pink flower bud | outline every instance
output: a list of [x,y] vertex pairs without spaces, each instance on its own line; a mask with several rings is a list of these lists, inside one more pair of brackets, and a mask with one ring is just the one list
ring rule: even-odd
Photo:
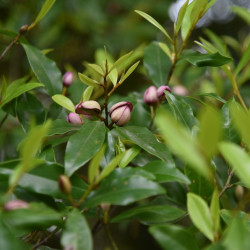
[[163,85],[164,86],[160,86],[157,90],[157,93],[158,97],[160,100],[164,100],[165,99],[165,95],[164,91],[167,91],[171,93],[171,90],[169,86]]
[[188,91],[186,87],[185,89],[185,87],[180,85],[177,85],[172,88],[173,93],[181,96],[185,96],[188,95]]
[[8,211],[12,210],[21,209],[29,208],[29,204],[27,202],[20,200],[12,200],[5,204],[4,209],[4,210]]
[[70,123],[77,125],[81,125],[83,123],[81,118],[78,114],[71,112],[70,112],[67,117],[67,121]]
[[73,72],[70,71],[66,72],[63,76],[63,80],[62,78],[63,84],[65,87],[70,87],[68,86],[72,85],[74,79],[74,75]]
[[130,119],[131,115],[131,111],[133,110],[133,106],[132,103],[124,101],[116,104],[111,107],[109,114],[111,118],[112,122],[119,126],[122,126],[128,123]]
[[155,86],[149,86],[151,87],[147,88],[144,94],[144,102],[149,105],[153,105],[158,103],[158,101],[157,90]]
[[94,101],[84,101],[86,102],[82,102],[77,105],[75,109],[76,113],[86,115],[96,115],[100,114],[101,110],[100,104],[98,102]]

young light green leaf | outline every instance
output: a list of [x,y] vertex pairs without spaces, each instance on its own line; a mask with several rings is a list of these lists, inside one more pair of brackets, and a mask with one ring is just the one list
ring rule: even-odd
[[242,57],[240,61],[237,66],[237,67],[235,71],[235,75],[236,77],[239,73],[250,60],[249,57],[250,59],[250,43],[248,47],[249,48],[247,48]]
[[248,155],[242,148],[235,144],[230,142],[221,142],[219,145],[220,152],[221,152],[223,156],[230,165],[230,166],[234,168],[236,173],[240,179],[246,186],[246,187],[250,188],[250,182],[249,184],[250,174],[250,167],[249,169],[250,163],[250,158]]
[[92,86],[88,86],[84,91],[82,95],[82,101],[88,101],[90,98],[94,89],[94,87]]
[[246,8],[238,6],[234,5],[236,6],[234,6],[231,8],[233,12],[243,19],[245,21],[249,24],[247,25],[250,25],[250,11]]
[[99,151],[93,158],[90,163],[88,169],[88,180],[90,184],[94,182],[94,181],[97,176],[98,171],[100,164],[101,161],[105,151],[106,147],[106,145],[103,145]]
[[122,56],[116,61],[115,62],[109,70],[109,75],[111,71],[112,72],[113,69],[118,68],[132,55],[133,51],[130,51],[130,52]]
[[187,0],[182,6],[179,11],[177,21],[176,23],[175,34],[177,34],[182,24],[183,19],[185,15],[187,7],[189,3],[189,0]]
[[60,94],[58,94],[53,96],[52,97],[53,101],[54,101],[58,104],[71,112],[75,113],[75,107],[71,100],[65,96]]
[[173,42],[173,41],[169,35],[163,27],[152,17],[146,13],[142,11],[136,10],[135,11],[135,12],[144,18],[149,22],[159,29],[169,40],[172,44]]
[[54,4],[56,0],[46,0],[43,5],[38,15],[35,20],[28,28],[28,30],[32,29],[33,27],[37,25],[37,24],[48,12]]
[[214,241],[213,226],[213,222],[208,205],[207,204],[201,197],[197,195],[192,193],[188,193],[187,198],[187,207],[189,215],[191,219],[194,224],[209,240]]
[[220,228],[220,205],[218,192],[217,188],[215,188],[213,193],[210,205],[210,212],[213,220],[214,230],[214,235],[218,235]]
[[108,75],[108,76],[113,84],[114,87],[117,83],[118,76],[118,72],[116,68],[114,68]]
[[80,79],[84,84],[95,87],[95,86],[99,86],[98,82],[97,81],[92,79],[85,75],[81,73],[78,73],[78,75]]
[[137,62],[131,66],[121,78],[120,82],[122,83],[123,82],[130,76],[137,67],[140,62],[139,60],[138,62]]
[[170,59],[171,57],[171,52],[169,48],[165,43],[159,42],[158,43],[159,47],[166,53],[166,56],[167,54]]
[[102,76],[104,75],[103,69],[98,65],[96,64],[89,64],[88,62],[87,66],[89,67]]
[[140,148],[137,146],[135,146],[127,150],[121,160],[120,159],[119,167],[122,168],[126,167],[140,152]]

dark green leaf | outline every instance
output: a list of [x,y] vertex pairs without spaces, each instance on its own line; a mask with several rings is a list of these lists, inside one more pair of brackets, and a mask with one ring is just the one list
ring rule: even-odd
[[23,48],[24,48],[29,61],[31,67],[38,80],[45,85],[45,87],[50,95],[54,95],[62,92],[62,76],[54,61],[53,61],[45,56],[40,50],[28,44],[22,43]]
[[65,158],[65,172],[69,177],[77,170],[92,158],[98,151],[101,147],[104,141],[106,132],[105,126],[103,122],[96,121],[98,122],[89,122],[83,125],[80,130],[71,136],[67,144]]
[[48,136],[50,136],[58,134],[64,134],[71,131],[78,130],[81,128],[81,125],[75,125],[68,122],[64,120],[58,119],[54,121],[53,121],[51,125],[50,129],[48,133]]
[[170,58],[166,55],[157,42],[152,42],[144,51],[143,63],[147,73],[151,80],[158,86],[165,85],[167,79],[168,73],[171,67],[171,62]]
[[[236,70],[235,71],[235,75],[237,76],[238,74],[250,60],[249,57],[250,59],[250,43],[248,47],[249,48],[247,48],[242,57],[240,61],[237,66]],[[250,21],[250,18],[249,19]]]

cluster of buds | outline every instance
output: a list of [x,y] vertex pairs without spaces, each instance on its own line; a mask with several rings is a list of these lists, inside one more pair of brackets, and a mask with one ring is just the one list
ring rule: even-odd
[[165,98],[165,91],[167,91],[171,93],[171,89],[168,86],[164,85],[165,86],[160,86],[158,89],[154,86],[149,86],[151,87],[147,88],[144,94],[144,102],[148,105],[155,105],[164,100]]

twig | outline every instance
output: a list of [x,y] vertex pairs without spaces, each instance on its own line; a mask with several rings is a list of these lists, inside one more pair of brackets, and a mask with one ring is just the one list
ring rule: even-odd
[[229,171],[228,177],[226,182],[224,186],[219,195],[219,198],[221,198],[221,197],[227,189],[229,189],[232,185],[230,183],[232,177],[234,172],[234,170],[230,170],[232,171]]
[[119,250],[110,232],[108,226],[108,224],[104,224],[105,231],[107,235],[114,250]]
[[7,112],[1,121],[0,124],[0,129],[8,117],[9,114]]

